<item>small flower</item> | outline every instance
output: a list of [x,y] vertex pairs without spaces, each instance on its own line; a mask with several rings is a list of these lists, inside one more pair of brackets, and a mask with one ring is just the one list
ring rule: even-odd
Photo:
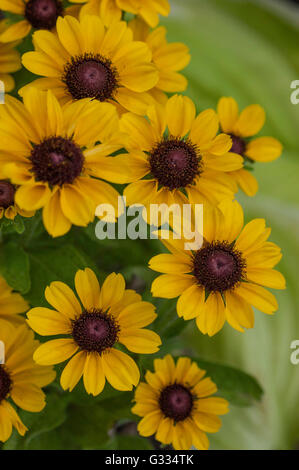
[[[35,363],[32,357],[39,343],[34,338],[33,332],[29,330],[26,325],[15,327],[12,324],[1,319],[0,322],[0,339],[4,344],[4,348],[5,358],[1,357],[0,366],[0,441],[4,442],[8,440],[11,435],[14,426],[22,437],[27,430],[26,426],[23,424],[11,402],[22,409],[31,412],[39,412],[46,406],[45,397],[42,388],[52,382],[56,375],[52,368],[40,366]],[[4,358],[6,363],[1,363]]]
[[125,22],[116,22],[107,29],[99,16],[82,15],[80,21],[73,17],[57,18],[57,34],[46,31],[37,31],[33,36],[35,51],[25,53],[22,58],[24,66],[32,72],[48,78],[38,79],[25,87],[19,92],[22,96],[25,89],[34,86],[44,90],[51,89],[58,99],[64,103],[85,98],[108,102],[134,112],[140,112],[140,103],[145,101],[142,112],[148,104],[148,98],[146,92],[155,86],[158,81],[158,72],[151,62],[151,51],[145,43],[138,41],[133,41],[132,32]]
[[265,122],[265,111],[261,106],[256,104],[248,106],[239,114],[238,105],[234,98],[224,97],[218,101],[218,114],[222,131],[231,135],[232,141],[232,147],[230,152],[234,155],[242,156],[244,160],[244,168],[238,170],[231,173],[233,177],[242,190],[249,196],[254,196],[258,189],[258,184],[256,178],[245,167],[256,162],[269,162],[278,158],[281,154],[283,149],[281,144],[277,139],[270,137],[260,137],[252,139],[252,137],[259,133]]
[[196,363],[185,357],[181,357],[175,362],[170,354],[161,359],[154,360],[155,373],[147,371],[145,375],[146,382],[141,382],[137,388],[135,394],[136,405],[132,408],[132,412],[144,418],[138,423],[138,430],[141,435],[146,437],[154,435],[157,440],[163,444],[172,444],[175,450],[188,450],[193,446],[200,450],[208,450],[209,442],[205,432],[216,433],[221,426],[221,419],[217,416],[228,413],[228,403],[225,399],[211,396],[217,392],[217,387],[209,377],[204,377],[206,372],[198,367]]
[[254,328],[254,314],[252,306],[267,314],[272,314],[279,308],[275,296],[267,290],[263,286],[275,289],[285,289],[285,280],[282,274],[273,268],[281,259],[281,249],[274,243],[267,241],[272,229],[266,228],[264,219],[254,219],[243,227],[244,221],[243,211],[239,203],[226,200],[221,203],[218,208],[205,208],[203,225],[204,229],[204,242],[202,247],[196,251],[185,250],[186,240],[161,240],[172,253],[158,255],[152,258],[149,264],[150,268],[164,274],[156,279],[152,285],[152,294],[157,297],[172,298],[179,297],[177,304],[177,310],[178,316],[188,320],[196,318],[197,326],[202,333],[212,336],[221,330],[226,320],[236,330],[243,332],[243,328]]
[[167,101],[166,106],[157,104],[148,108],[148,119],[129,113],[123,114],[120,121],[120,128],[128,136],[125,145],[130,153],[127,157],[128,179],[133,182],[127,186],[124,192],[128,205],[139,203],[144,205],[165,203],[169,205],[173,204],[202,203],[206,201],[215,204],[228,197],[233,198],[236,186],[227,173],[242,166],[242,157],[235,159],[228,153],[231,147],[231,139],[228,135],[222,134],[216,136],[218,129],[218,119],[216,114],[211,108],[196,116],[195,104],[187,96],[175,95]]
[[7,320],[12,323],[18,325],[24,322],[26,320],[20,314],[26,312],[29,308],[28,304],[19,293],[13,292],[13,289],[9,286],[4,278],[0,275],[0,320]]
[[11,25],[3,32],[0,33],[0,42],[9,42],[25,38],[31,32],[32,28],[35,30],[51,30],[55,28],[57,18],[64,15],[64,8],[61,0],[0,0],[0,8],[5,11],[15,14],[22,18],[18,22]]
[[[0,43],[0,81],[4,82],[5,91],[10,92],[14,89],[15,85],[14,78],[10,74],[17,71],[21,69],[22,66],[19,52],[15,48],[19,43],[15,41],[8,44]],[[6,22],[8,21],[0,19],[0,42],[1,40],[1,35],[4,34],[8,27]],[[0,90],[2,92],[4,90]]]
[[5,180],[0,180],[0,219],[5,218],[12,220],[14,220],[17,214],[18,214],[24,217],[32,217],[35,213],[35,211],[26,211],[19,208],[15,202],[15,198],[16,186]]
[[153,98],[162,104],[166,104],[167,100],[167,93],[181,92],[185,90],[188,84],[187,80],[182,74],[178,73],[182,70],[189,64],[191,56],[190,57],[189,49],[185,44],[177,42],[175,43],[168,43],[166,37],[167,31],[165,27],[159,27],[152,31],[146,23],[140,18],[135,18],[129,22],[129,26],[132,30],[134,34],[134,39],[145,42],[152,52],[152,60],[159,72],[159,80],[156,86],[149,93]]
[[160,337],[152,331],[143,328],[148,325],[156,318],[155,308],[152,304],[142,301],[140,296],[134,291],[125,289],[125,282],[122,275],[113,273],[107,277],[101,288],[93,271],[87,268],[78,271],[75,277],[75,287],[82,304],[83,309],[74,293],[68,286],[61,282],[54,282],[46,289],[45,294],[46,300],[56,309],[40,308],[34,308],[28,312],[28,323],[39,335],[64,335],[65,337],[47,342],[40,346],[34,354],[34,358],[38,364],[47,365],[59,363],[71,358],[61,376],[61,384],[63,389],[72,391],[83,375],[84,386],[88,394],[97,395],[103,391],[106,379],[116,390],[131,390],[139,381],[139,370],[134,360],[127,354],[116,348],[117,344],[121,344],[134,353],[151,354],[157,351],[161,343]]
[[15,204],[24,211],[35,211],[42,208],[45,228],[53,236],[59,236],[68,232],[72,225],[85,226],[94,219],[96,207],[102,203],[112,204],[117,211],[119,194],[112,186],[96,178],[100,178],[120,183],[124,182],[121,157],[106,157],[122,147],[117,111],[111,104],[94,101],[84,100],[61,107],[51,91],[44,92],[30,86],[24,92],[23,103],[6,95],[6,105],[0,107],[0,153],[1,175],[9,179],[12,184],[18,186],[14,195]]

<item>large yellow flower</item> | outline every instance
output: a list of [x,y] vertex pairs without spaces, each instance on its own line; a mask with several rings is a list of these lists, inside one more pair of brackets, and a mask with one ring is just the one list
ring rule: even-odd
[[217,385],[208,377],[204,377],[206,372],[198,367],[196,363],[185,357],[180,357],[175,364],[172,356],[168,355],[161,359],[154,360],[155,373],[147,371],[145,375],[146,382],[140,383],[135,392],[136,405],[132,408],[132,412],[144,418],[138,423],[138,430],[141,435],[146,437],[154,435],[157,440],[164,444],[172,444],[175,450],[188,450],[193,446],[200,450],[206,450],[210,447],[206,432],[213,433],[217,432],[221,426],[221,419],[217,416],[228,413],[228,403],[224,398],[210,396],[217,392]]
[[[16,205],[27,212],[43,208],[43,219],[45,227],[52,236],[59,236],[68,232],[72,225],[85,226],[94,219],[97,204],[106,203],[112,204],[117,211],[118,199],[118,192],[110,185],[96,178],[122,183],[123,181],[121,157],[108,157],[106,156],[122,147],[117,113],[113,105],[97,101],[83,100],[61,107],[52,93],[40,91],[32,86],[23,92],[24,104],[9,96],[6,97],[6,105],[0,107],[0,160],[5,177],[10,179],[12,183],[18,185],[15,195]],[[102,143],[93,147],[96,142]]]
[[233,172],[232,175],[242,190],[249,196],[254,196],[258,189],[258,183],[252,172],[247,170],[246,166],[250,165],[257,161],[260,162],[267,162],[275,160],[281,155],[283,147],[277,139],[270,137],[260,137],[253,139],[251,138],[259,133],[265,122],[265,111],[261,106],[256,104],[248,106],[239,114],[238,104],[233,98],[227,97],[222,97],[218,103],[218,114],[222,131],[232,136],[232,144],[231,153],[235,155],[241,155],[244,159],[244,168]]
[[168,43],[166,37],[167,31],[165,27],[159,27],[152,31],[146,23],[141,18],[136,18],[129,22],[129,26],[133,31],[135,40],[143,41],[148,45],[152,52],[152,60],[159,72],[159,80],[156,86],[150,93],[160,103],[165,104],[167,100],[167,95],[163,92],[183,92],[187,87],[188,83],[186,78],[178,72],[182,70],[189,64],[190,60],[189,48],[184,43]]
[[[133,33],[125,22],[116,22],[106,29],[100,17],[87,15],[82,15],[80,22],[74,17],[57,18],[57,34],[46,31],[38,31],[34,34],[33,39],[36,51],[24,53],[22,60],[25,67],[35,74],[47,77],[33,82],[28,86],[35,86],[45,90],[50,88],[62,103],[86,98],[118,104],[132,112],[143,113],[147,106],[151,97],[146,92],[155,86],[159,80],[157,68],[151,63],[151,51],[145,43],[133,40]],[[23,95],[24,88],[19,92]]]
[[33,332],[29,330],[26,325],[15,327],[7,321],[0,320],[0,339],[4,344],[4,358],[0,356],[0,441],[5,442],[11,435],[14,426],[22,437],[28,429],[25,427],[11,403],[12,400],[19,407],[24,410],[31,412],[39,412],[46,406],[45,395],[41,388],[47,385],[53,381],[56,375],[51,367],[42,367],[36,364],[33,359],[33,354],[39,343],[34,338]]
[[233,198],[234,193],[237,189],[235,183],[226,173],[242,166],[243,157],[234,158],[228,153],[231,147],[231,140],[229,136],[221,134],[216,137],[218,129],[218,119],[216,113],[210,109],[200,113],[196,118],[196,112],[194,104],[188,97],[176,95],[168,100],[165,107],[157,104],[148,108],[148,119],[129,113],[123,114],[120,123],[121,130],[128,135],[125,144],[130,153],[127,157],[128,163],[128,179],[134,182],[127,186],[124,192],[128,205],[139,203],[144,205],[165,203],[170,204],[174,203],[178,204],[187,203],[201,203],[205,201],[215,204],[228,197]]
[[26,312],[29,308],[28,304],[19,293],[13,292],[13,289],[10,287],[2,276],[0,276],[0,319],[7,320],[14,324],[18,325],[24,322],[24,318],[20,314]]
[[157,26],[159,19],[159,15],[168,16],[170,12],[170,6],[168,0],[72,0],[73,3],[86,3],[82,8],[82,12],[86,13],[99,15],[103,20],[106,25],[109,25],[115,21],[119,21],[122,16],[122,11],[126,11],[135,15],[139,15],[149,26],[153,27]]
[[151,354],[157,351],[161,343],[160,337],[152,331],[143,328],[148,325],[156,318],[155,308],[151,303],[143,302],[140,296],[134,291],[125,289],[125,282],[122,275],[113,273],[107,277],[101,288],[93,271],[88,269],[78,271],[75,277],[75,287],[82,304],[83,309],[73,292],[66,284],[59,282],[54,282],[46,289],[45,294],[46,300],[56,309],[40,308],[34,308],[28,312],[28,323],[39,335],[64,335],[65,337],[47,342],[40,346],[34,354],[34,358],[38,364],[48,365],[60,363],[72,357],[66,366],[61,376],[61,385],[65,390],[74,388],[83,375],[84,387],[89,394],[98,395],[104,388],[106,379],[116,390],[131,390],[139,381],[139,370],[133,359],[127,354],[121,351],[117,345],[121,344],[134,353]]
[[267,314],[272,314],[279,308],[276,299],[272,293],[266,290],[263,286],[275,289],[285,289],[285,280],[281,273],[272,268],[281,260],[281,249],[274,243],[267,241],[272,229],[266,228],[264,219],[254,219],[243,227],[243,212],[241,206],[236,202],[225,200],[216,208],[204,208],[204,242],[202,247],[196,251],[185,250],[188,240],[161,240],[172,253],[157,255],[150,260],[150,268],[164,274],[156,279],[152,285],[152,292],[154,296],[167,298],[179,297],[177,304],[177,312],[179,316],[187,320],[196,318],[197,326],[201,332],[210,336],[215,334],[223,327],[225,320],[238,331],[244,331],[243,328],[252,328],[254,324],[253,306]]
[[[8,92],[12,91],[15,85],[15,82],[13,78],[10,74],[17,71],[21,69],[21,61],[19,52],[14,47],[19,43],[14,41],[8,44],[4,44],[0,42],[0,80],[4,83],[5,91]],[[0,22],[0,40],[1,42],[1,36],[7,29],[7,23],[5,19]],[[3,91],[2,88],[0,91]]]

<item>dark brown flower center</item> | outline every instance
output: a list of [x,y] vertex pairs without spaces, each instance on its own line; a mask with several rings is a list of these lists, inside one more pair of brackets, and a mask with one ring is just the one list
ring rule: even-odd
[[232,141],[232,146],[230,150],[230,152],[232,152],[240,155],[243,156],[245,152],[246,148],[246,144],[245,140],[239,137],[232,134],[230,134]]
[[207,244],[195,253],[194,258],[194,274],[199,284],[205,288],[207,292],[218,292],[222,293],[236,286],[239,282],[245,278],[245,272],[246,264],[240,252],[233,248],[233,246],[227,242],[213,242]]
[[82,151],[72,140],[59,137],[52,137],[45,140],[40,144],[36,145],[31,152],[32,169],[31,170],[34,174],[36,181],[40,181],[47,182],[51,185],[61,185],[69,183],[70,184],[81,174],[84,162],[84,157]]
[[4,365],[0,364],[0,402],[6,398],[10,392],[12,385],[12,381],[9,374],[5,368]]
[[99,310],[95,310],[91,312],[84,312],[78,319],[74,320],[73,325],[72,334],[73,338],[80,348],[84,351],[102,353],[107,349],[111,348],[118,340],[119,327],[114,318],[107,314],[106,314]]
[[87,53],[80,56],[72,57],[70,62],[66,64],[63,77],[62,79],[65,84],[68,91],[74,99],[93,98],[97,99],[101,101],[106,101],[113,98],[114,93],[118,85],[118,74],[116,68],[112,65],[111,61],[98,54]]
[[170,138],[161,141],[150,153],[149,157],[149,161],[151,169],[151,173],[161,186],[166,187],[171,190],[183,188],[193,183],[197,175],[201,174],[201,159],[198,148],[190,142],[174,138]]
[[15,187],[10,183],[6,181],[0,180],[0,207],[5,208],[7,208],[14,204]]
[[159,399],[159,403],[161,411],[163,412],[165,416],[174,419],[176,422],[184,420],[190,416],[193,406],[193,398],[191,392],[187,388],[182,385],[178,384],[174,384],[168,386],[162,390]]
[[36,29],[41,29],[50,30],[55,27],[56,23],[58,17],[63,15],[64,9],[61,1],[57,0],[30,0],[26,3],[25,12],[25,16],[31,25]]

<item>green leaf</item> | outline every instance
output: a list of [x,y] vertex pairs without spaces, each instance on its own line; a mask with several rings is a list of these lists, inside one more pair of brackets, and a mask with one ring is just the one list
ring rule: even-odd
[[0,271],[2,275],[6,280],[9,285],[15,290],[20,292],[24,294],[28,292],[31,284],[30,279],[30,263],[28,255],[23,249],[23,248],[16,243],[10,242],[5,244],[1,245],[0,260]]

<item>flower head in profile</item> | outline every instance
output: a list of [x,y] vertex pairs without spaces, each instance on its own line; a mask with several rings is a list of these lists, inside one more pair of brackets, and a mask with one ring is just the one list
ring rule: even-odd
[[32,87],[24,91],[23,103],[6,95],[6,105],[0,107],[0,160],[2,174],[13,184],[18,186],[14,195],[15,204],[24,211],[34,211],[42,208],[45,228],[53,236],[59,236],[68,232],[72,225],[85,226],[94,219],[96,207],[102,203],[112,204],[117,210],[118,193],[112,186],[97,178],[115,182],[123,182],[121,157],[110,157],[106,156],[122,147],[119,130],[119,123],[116,109],[110,104],[97,101],[83,100],[61,107],[51,91],[44,92]]
[[19,314],[26,312],[29,308],[28,304],[19,293],[13,291],[13,289],[9,286],[4,278],[0,275],[0,320],[6,320],[13,324],[18,325],[25,321],[24,317]]
[[77,272],[75,278],[75,285],[81,304],[71,289],[62,282],[54,282],[45,290],[45,297],[55,310],[44,308],[34,308],[28,312],[28,322],[31,328],[41,335],[61,335],[65,337],[49,341],[40,346],[34,354],[34,358],[38,364],[47,365],[60,363],[70,359],[61,376],[61,384],[63,389],[72,391],[83,375],[84,386],[87,392],[93,395],[98,395],[103,390],[106,380],[117,390],[131,390],[139,381],[139,370],[134,360],[126,353],[120,350],[119,344],[125,346],[130,352],[145,354],[156,353],[161,343],[160,337],[154,332],[143,328],[156,320],[155,308],[151,303],[143,302],[140,296],[133,290],[125,289],[125,282],[122,275],[113,273],[108,276],[101,287],[93,271],[87,268]]
[[39,343],[34,338],[33,333],[25,324],[17,327],[8,322],[0,319],[0,340],[3,345],[2,353],[5,357],[0,357],[0,441],[4,442],[8,440],[14,427],[22,437],[27,430],[17,413],[12,402],[18,407],[29,412],[39,412],[46,406],[45,395],[41,388],[51,383],[54,379],[56,374],[51,367],[38,366],[33,359],[33,354]]
[[[19,52],[14,48],[18,45],[18,41],[14,41],[7,44],[0,42],[0,80],[4,85],[6,92],[10,92],[14,89],[15,85],[14,79],[10,74],[21,69],[21,60]],[[1,42],[1,35],[4,34],[8,27],[6,20],[0,20],[0,40]],[[1,88],[0,92],[4,92]]]
[[233,198],[236,185],[226,173],[242,166],[242,157],[235,159],[228,153],[231,147],[231,138],[224,134],[217,135],[219,125],[216,113],[211,109],[201,112],[197,117],[194,103],[187,96],[175,95],[167,101],[165,106],[157,104],[149,107],[147,119],[130,113],[123,114],[120,121],[121,130],[128,135],[125,145],[129,152],[127,157],[128,179],[133,182],[127,186],[124,192],[128,205],[139,203],[144,205],[164,203],[168,204],[199,203],[208,202],[215,204],[228,197]]
[[196,251],[185,250],[188,240],[161,240],[172,253],[158,255],[152,258],[149,264],[150,268],[164,274],[155,279],[152,285],[152,294],[157,297],[172,298],[179,297],[177,304],[177,314],[186,320],[195,319],[200,332],[211,336],[221,330],[226,320],[234,328],[239,331],[254,327],[254,314],[252,306],[267,314],[272,314],[279,308],[275,296],[265,288],[280,289],[285,289],[285,280],[282,274],[273,268],[281,259],[281,249],[273,243],[268,241],[271,229],[266,227],[264,219],[255,219],[244,226],[243,212],[241,206],[236,202],[226,200],[221,203],[218,208],[204,208],[204,241],[202,247]]
[[225,399],[218,397],[212,397],[217,391],[217,386],[209,377],[205,377],[206,372],[200,369],[195,362],[191,362],[190,358],[181,357],[175,362],[170,354],[161,359],[154,360],[154,373],[147,371],[145,375],[146,382],[141,382],[135,391],[135,405],[131,411],[142,418],[138,425],[138,430],[141,435],[146,437],[154,435],[156,440],[164,444],[171,444],[175,450],[188,450],[193,446],[200,450],[206,450],[210,447],[206,433],[216,433],[221,426],[221,419],[217,416],[228,413],[228,403]]
[[9,42],[25,38],[30,33],[32,29],[37,30],[51,30],[55,28],[57,18],[64,15],[64,11],[63,2],[60,0],[0,0],[0,9],[17,15],[20,19],[15,23],[7,27],[5,31],[1,31],[0,37],[0,41],[8,43]]
[[152,60],[159,72],[159,80],[156,86],[149,92],[153,98],[162,104],[167,103],[167,97],[166,93],[183,92],[187,87],[188,83],[186,78],[179,72],[185,68],[189,63],[191,58],[188,47],[185,44],[177,42],[173,43],[168,43],[166,36],[167,31],[165,27],[161,26],[151,31],[148,25],[140,18],[135,18],[129,22],[129,26],[132,30],[134,34],[134,39],[145,42],[152,52]]
[[[58,34],[47,31],[38,31],[32,36],[36,51],[25,53],[22,58],[24,66],[32,72],[47,77],[33,82],[29,86],[35,86],[41,89],[51,89],[58,99],[63,103],[87,98],[112,103],[116,106],[135,112],[143,113],[148,105],[149,98],[146,92],[155,86],[158,81],[158,72],[151,62],[151,51],[145,43],[133,40],[133,33],[128,27],[126,22],[115,22],[107,29],[99,16],[82,15],[80,21],[73,17],[58,18],[56,27]],[[27,86],[20,91],[22,95]],[[142,102],[144,106],[140,109]]]
[[150,27],[156,27],[159,22],[159,15],[168,16],[170,12],[170,5],[168,0],[71,0],[74,2],[79,4],[84,3],[81,12],[100,16],[104,22],[105,25],[109,25],[116,21],[120,20],[123,12],[128,12],[141,17]]
[[36,211],[27,211],[23,210],[16,204],[15,199],[16,186],[8,181],[4,180],[0,180],[0,220],[5,218],[13,221],[18,214],[24,217],[32,217]]
[[258,184],[256,179],[252,174],[252,165],[256,162],[269,162],[278,158],[281,154],[283,149],[281,143],[276,139],[272,137],[259,137],[253,138],[263,128],[265,121],[265,111],[261,106],[256,104],[248,106],[239,114],[238,103],[232,98],[228,97],[224,97],[219,100],[217,110],[222,131],[230,135],[232,139],[232,147],[230,151],[233,155],[243,156],[244,162],[244,168],[232,172],[232,176],[243,191],[249,196],[254,196],[258,189]]

